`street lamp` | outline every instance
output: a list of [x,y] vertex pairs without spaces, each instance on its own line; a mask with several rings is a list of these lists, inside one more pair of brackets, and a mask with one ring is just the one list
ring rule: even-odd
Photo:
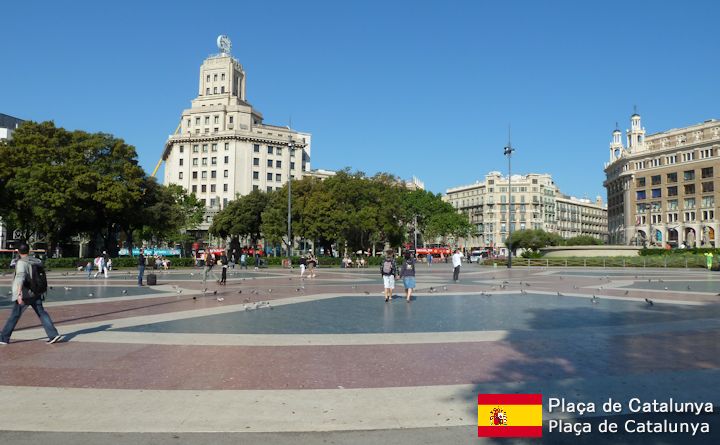
[[291,140],[288,144],[289,157],[288,160],[288,211],[287,216],[288,238],[288,247],[287,251],[288,255],[288,265],[290,265],[291,259],[292,240],[291,235],[291,186],[292,176],[291,161],[293,152],[295,148],[295,143]]
[[506,246],[508,249],[508,258],[507,267],[510,268],[512,267],[512,251],[507,241],[510,237],[512,233],[512,204],[511,195],[512,197],[511,188],[511,158],[512,154],[515,150],[511,145],[510,137],[509,136],[508,145],[504,149],[504,154],[508,159],[508,236],[506,239]]

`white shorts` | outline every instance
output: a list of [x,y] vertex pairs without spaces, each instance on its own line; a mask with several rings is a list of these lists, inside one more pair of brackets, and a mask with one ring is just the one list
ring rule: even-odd
[[387,289],[394,289],[395,281],[395,280],[394,276],[390,275],[383,275],[384,288]]

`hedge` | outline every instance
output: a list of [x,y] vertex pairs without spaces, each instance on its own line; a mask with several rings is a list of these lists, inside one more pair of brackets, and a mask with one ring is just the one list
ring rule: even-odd
[[[631,257],[560,257],[533,259],[519,258],[513,257],[513,266],[568,267],[662,267],[685,268],[706,268],[706,260],[704,256],[700,255],[672,255],[666,256],[652,255],[644,257],[637,256]],[[506,267],[507,263],[507,259],[487,259],[482,262],[483,265],[491,266]]]

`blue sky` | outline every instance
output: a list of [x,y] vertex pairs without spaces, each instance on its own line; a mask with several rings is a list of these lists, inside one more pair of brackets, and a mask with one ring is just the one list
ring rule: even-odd
[[616,120],[624,131],[636,104],[648,134],[720,117],[720,101],[717,20],[720,15],[720,2],[580,1],[364,1],[346,2],[328,1],[282,2],[82,2],[3,2],[0,32],[3,49],[0,58],[0,112],[31,120],[52,120],[64,128],[109,132],[136,146],[142,166],[150,173],[161,155],[163,144],[196,94],[199,67],[206,56],[217,52],[214,41],[219,34],[230,35],[234,53],[248,73],[248,100],[263,113],[266,123],[285,125],[292,119],[293,128],[313,134],[312,168],[339,169],[347,166],[371,174],[384,170],[406,178],[416,175],[434,192],[476,181],[492,170],[506,171],[507,163],[502,154],[510,123],[514,147],[513,172],[551,173],[563,192],[583,197],[605,196],[603,170]]

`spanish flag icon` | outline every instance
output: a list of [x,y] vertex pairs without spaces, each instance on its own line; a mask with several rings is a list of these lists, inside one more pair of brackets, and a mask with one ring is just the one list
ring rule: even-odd
[[542,437],[542,394],[478,394],[478,437]]

